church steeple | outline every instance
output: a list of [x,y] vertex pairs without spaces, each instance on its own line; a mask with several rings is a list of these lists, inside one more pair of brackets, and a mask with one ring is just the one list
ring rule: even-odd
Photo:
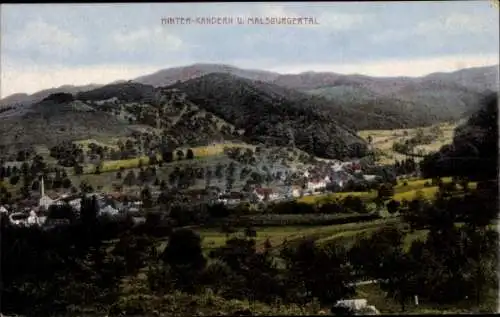
[[45,195],[44,186],[44,178],[45,177],[41,176],[40,187],[40,197],[43,197]]

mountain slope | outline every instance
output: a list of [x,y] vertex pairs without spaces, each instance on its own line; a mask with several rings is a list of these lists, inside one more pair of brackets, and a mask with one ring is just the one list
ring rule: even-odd
[[269,144],[283,146],[293,144],[300,149],[320,157],[335,158],[347,156],[363,156],[366,151],[366,143],[350,129],[338,123],[328,106],[326,100],[312,97],[271,84],[253,81],[226,74],[214,73],[170,86],[184,92],[189,100],[200,107],[234,124],[236,128],[245,130],[244,135],[253,141],[264,142]]
[[[457,120],[477,110],[481,99],[490,90],[498,90],[498,68],[494,66],[461,70],[457,72],[432,74],[421,78],[373,78],[357,75],[351,76],[323,73],[312,73],[295,75],[289,75],[276,79],[275,83],[297,89],[302,89],[312,94],[326,97],[336,103],[341,104],[355,109],[378,112],[404,123],[404,127],[413,127],[432,124],[440,121]],[[372,105],[367,107],[367,103]]]
[[439,152],[425,158],[422,164],[422,169],[426,176],[466,176],[477,180],[494,179],[498,178],[498,157],[499,153],[498,144],[498,94],[492,93],[482,100],[480,109],[469,118],[466,123],[458,127],[455,131],[455,135],[452,144],[442,147]]
[[90,84],[89,85],[79,86],[65,85],[55,88],[46,89],[35,93],[30,95],[24,93],[14,94],[0,100],[0,107],[8,105],[19,104],[24,105],[38,102],[46,98],[52,94],[59,93],[68,93],[73,94],[84,91],[88,91],[96,88],[102,85]]
[[200,63],[187,66],[165,69],[149,75],[139,77],[133,80],[135,82],[155,86],[155,87],[171,85],[179,81],[183,82],[184,81],[212,73],[225,73],[254,80],[271,81],[279,76],[279,74],[267,71],[243,69],[228,65],[216,64],[204,64]]
[[[266,71],[241,69],[233,66],[216,64],[195,64],[190,66],[165,69],[127,82],[117,81],[105,88],[109,95],[122,95],[119,91],[111,92],[111,86],[115,84],[115,89],[123,89],[122,84],[127,84],[126,89],[129,96],[127,101],[143,98],[144,89],[152,91],[153,87],[166,86],[200,77],[208,74],[219,73],[230,74],[239,77],[268,83],[287,88],[286,94],[292,93],[291,89],[304,92],[329,99],[330,112],[342,118],[344,125],[358,129],[378,129],[409,128],[437,123],[436,122],[459,119],[477,110],[479,100],[487,90],[498,91],[498,66],[470,68],[448,73],[436,73],[417,78],[403,77],[372,77],[361,75],[348,75],[320,72],[307,72],[299,74],[280,74]],[[16,94],[0,100],[0,106],[29,104],[37,102],[53,93],[61,92],[77,94],[79,98],[89,100],[102,98],[102,93],[97,90],[95,98],[88,94],[79,94],[103,86],[89,85],[80,87],[66,86],[41,91],[32,95]],[[147,89],[138,85],[154,86]]]
[[0,116],[0,146],[5,150],[13,148],[15,149],[37,144],[43,144],[51,146],[63,141],[70,140],[85,139],[106,136],[116,137],[126,135],[129,131],[126,122],[118,119],[111,115],[102,111],[97,110],[91,106],[78,100],[72,100],[71,95],[65,95],[69,99],[62,100],[56,98],[65,94],[54,94],[39,102],[31,105],[24,106],[22,110],[8,116]]

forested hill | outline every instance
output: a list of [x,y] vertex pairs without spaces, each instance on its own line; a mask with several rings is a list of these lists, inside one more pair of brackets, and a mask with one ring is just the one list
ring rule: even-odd
[[[498,92],[499,87],[498,74],[498,65],[486,67],[469,68],[447,73],[435,73],[420,77],[373,77],[361,75],[347,75],[330,72],[306,72],[298,74],[282,74],[261,70],[244,69],[229,65],[219,64],[198,64],[169,68],[131,80],[134,83],[157,87],[162,87],[195,79],[209,74],[222,73],[252,80],[259,80],[269,85],[273,84],[274,90],[279,86],[289,89],[286,94],[294,94],[292,90],[327,99],[332,112],[341,117],[343,125],[359,129],[381,129],[410,128],[428,125],[444,121],[453,121],[466,117],[478,109],[482,95],[489,90]],[[0,100],[0,107],[7,107],[30,104],[39,101],[53,93],[60,92],[75,94],[79,92],[87,92],[100,86],[89,85],[80,87],[66,86],[44,90],[31,95],[23,94],[15,94]],[[113,85],[118,89],[123,82],[119,81],[107,86],[106,91]]]
[[[367,144],[351,129],[355,127],[355,119],[341,112],[335,113],[331,108],[327,100],[292,91],[276,85],[245,79],[228,74],[218,73],[213,73],[181,83],[175,84],[169,88],[179,89],[184,92],[189,100],[199,106],[233,124],[239,129],[244,129],[244,135],[253,141],[257,141],[275,145],[294,145],[298,148],[321,157],[336,158],[345,156],[358,157],[366,155]],[[345,122],[351,122],[351,128],[345,126]]]
[[498,157],[499,153],[498,144],[498,96],[495,92],[483,98],[482,107],[470,117],[466,123],[456,129],[454,139],[451,145],[444,146],[439,152],[426,158],[422,163],[423,172],[429,176],[466,176],[470,178],[483,180],[485,179],[490,180],[498,178]]

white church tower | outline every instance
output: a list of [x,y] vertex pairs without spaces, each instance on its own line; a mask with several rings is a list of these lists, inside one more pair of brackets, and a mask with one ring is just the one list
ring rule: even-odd
[[48,209],[50,205],[52,205],[54,201],[48,196],[45,193],[44,182],[44,178],[42,175],[40,183],[40,194],[39,207],[44,209],[46,210]]
[[40,183],[40,197],[41,199],[44,195],[45,197],[44,184],[44,178],[42,175]]

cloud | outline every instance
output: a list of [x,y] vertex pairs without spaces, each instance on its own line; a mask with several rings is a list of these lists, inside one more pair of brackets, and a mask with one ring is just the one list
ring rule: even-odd
[[336,13],[324,12],[318,16],[318,20],[321,26],[324,27],[335,30],[348,30],[356,26],[362,25],[365,22],[374,18],[370,15],[358,14]]
[[[414,31],[415,34],[426,35],[432,32],[450,34],[479,33],[487,31],[494,22],[493,19],[485,19],[484,17],[480,16],[469,15],[461,13],[455,13],[447,16],[443,16],[439,19],[432,21],[425,21],[419,23]],[[498,18],[496,24],[498,26]]]
[[[441,66],[431,61],[476,56],[499,55],[498,11],[493,10],[486,1],[468,2],[321,3],[202,3],[195,6],[179,3],[166,4],[154,3],[131,4],[3,5],[1,12],[1,42],[2,62],[17,65],[13,72],[35,75],[34,70],[40,68],[49,72],[53,69],[76,70],[81,77],[82,71],[87,68],[89,76],[96,76],[92,69],[110,70],[113,74],[127,76],[128,71],[116,71],[123,68],[132,70],[145,69],[158,69],[201,62],[225,63],[243,67],[292,69],[303,67],[336,67],[340,70],[379,71],[378,75],[387,75],[396,72],[390,65],[399,62],[398,72],[407,71],[412,75],[418,70],[405,66],[406,61],[414,61],[427,70],[432,65],[438,70]],[[320,25],[161,25],[161,17],[205,17],[314,17]],[[40,72],[46,89],[61,80],[53,80]],[[11,83],[23,92],[25,87],[11,75]],[[1,84],[4,90],[15,91],[8,82]],[[39,85],[40,81],[26,75],[36,82],[24,85]],[[27,69],[18,65],[31,65]]]
[[275,67],[270,69],[276,72],[293,74],[310,71],[323,72],[334,72],[342,74],[362,74],[372,76],[396,77],[397,76],[423,76],[435,72],[449,72],[458,70],[463,68],[489,66],[499,64],[499,56],[490,54],[488,55],[455,55],[432,58],[399,59],[387,61],[358,63],[352,64],[339,64],[335,63],[329,64],[313,64],[291,65],[284,67]]
[[29,52],[34,55],[50,56],[52,59],[57,58],[65,58],[76,52],[83,49],[85,45],[85,40],[76,36],[70,32],[59,28],[40,19],[28,22],[23,29],[12,34],[6,34],[6,38],[4,41],[8,43],[10,50],[20,53],[25,52]]
[[[83,67],[69,67],[62,65],[48,67],[41,65],[25,63],[21,65],[7,64],[3,67],[0,80],[1,84],[0,93],[1,98],[19,92],[33,93],[44,89],[66,85],[106,84],[118,80],[126,80],[153,73],[163,68],[173,67],[178,65],[139,65],[135,66],[125,65],[99,65]],[[334,72],[344,74],[362,74],[374,76],[420,76],[435,72],[441,72],[454,71],[462,68],[495,65],[499,63],[498,55],[455,55],[433,58],[403,59],[377,62],[351,63],[293,64],[282,66],[276,66],[275,60],[266,60],[240,59],[229,63],[239,67],[253,69],[265,69],[282,73],[297,73],[309,71],[326,72]],[[212,62],[209,60],[201,60],[198,62]]]
[[167,28],[157,26],[152,28],[143,28],[133,31],[120,31],[116,32],[112,35],[113,47],[120,50],[141,50],[146,47],[153,49],[164,51],[175,51],[181,49],[183,45],[183,41],[178,37],[169,33]]
[[0,80],[0,99],[15,93],[22,92],[30,94],[44,89],[66,85],[106,84],[117,80],[130,79],[155,72],[162,67],[147,65],[136,66],[124,65],[96,65],[84,67],[70,67],[62,65],[52,65],[49,67],[41,65],[7,65],[2,64],[2,70]]

